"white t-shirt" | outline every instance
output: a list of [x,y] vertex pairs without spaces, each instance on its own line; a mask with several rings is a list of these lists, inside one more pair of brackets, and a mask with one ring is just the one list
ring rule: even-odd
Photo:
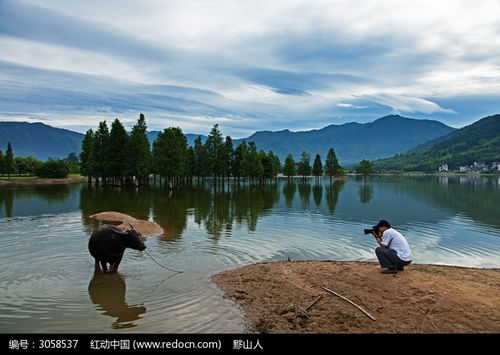
[[402,234],[394,229],[390,228],[383,232],[382,239],[382,244],[386,245],[390,249],[392,249],[396,251],[399,258],[404,261],[412,261],[413,259],[411,251],[407,241]]

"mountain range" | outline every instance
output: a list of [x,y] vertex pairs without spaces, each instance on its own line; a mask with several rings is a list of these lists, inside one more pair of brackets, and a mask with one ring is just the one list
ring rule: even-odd
[[[363,159],[372,160],[392,156],[409,150],[432,139],[439,137],[456,130],[438,121],[406,118],[398,115],[388,115],[371,122],[362,124],[354,122],[337,125],[330,125],[318,130],[295,132],[287,130],[274,132],[266,131],[259,131],[244,140],[249,141],[254,141],[259,149],[272,150],[283,160],[290,153],[298,160],[303,150],[311,154],[311,162],[317,153],[324,159],[328,150],[333,147],[341,164],[354,164]],[[234,140],[235,145],[239,144],[241,140]]]
[[374,167],[378,170],[419,171],[436,171],[438,167],[443,164],[447,164],[451,170],[458,170],[459,166],[467,166],[477,162],[484,162],[489,163],[496,162],[500,162],[500,114],[483,118],[472,124],[450,133],[427,142],[405,153],[390,158],[374,161]]
[[[334,148],[341,164],[354,164],[363,159],[374,160],[393,156],[408,151],[439,137],[452,133],[455,129],[437,121],[406,118],[398,115],[390,115],[378,119],[372,122],[363,124],[354,122],[337,125],[332,125],[316,130],[293,132],[289,130],[275,131],[259,131],[246,138],[233,140],[234,147],[242,141],[254,141],[259,149],[267,151],[271,150],[277,154],[282,161],[291,152],[297,161],[303,151],[310,153],[312,161],[317,153],[324,159],[329,148]],[[0,122],[0,149],[5,150],[8,141],[12,142],[15,155],[24,156],[30,155],[46,161],[49,157],[58,158],[64,158],[71,152],[80,152],[83,134],[64,129],[56,128],[40,123],[14,122]],[[186,134],[188,144],[192,145],[198,134]],[[158,131],[149,131],[148,136],[150,143],[157,137]],[[202,141],[206,141],[206,136],[202,136]]]
[[43,160],[50,158],[66,158],[70,152],[80,153],[83,134],[65,129],[56,128],[42,123],[14,122],[0,122],[0,149],[5,153],[8,142],[12,142],[13,151],[16,156],[31,156]]

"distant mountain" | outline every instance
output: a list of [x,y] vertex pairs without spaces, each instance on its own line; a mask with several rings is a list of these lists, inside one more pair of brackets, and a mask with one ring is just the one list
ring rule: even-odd
[[81,148],[81,142],[83,138],[83,134],[68,130],[54,127],[40,123],[16,122],[0,122],[0,149],[4,154],[9,141],[12,143],[14,155],[19,156],[31,156],[43,160],[50,158],[66,158],[70,152],[80,152]]
[[378,160],[373,163],[376,169],[410,171],[436,171],[439,166],[446,163],[450,169],[458,169],[460,165],[470,165],[474,162],[483,162],[490,163],[494,161],[500,162],[500,114],[486,117],[474,123],[446,135],[430,141],[404,154],[402,154],[386,159]]
[[[437,121],[412,119],[394,115],[380,118],[370,123],[348,123],[340,125],[331,125],[318,130],[295,132],[287,130],[274,132],[266,131],[259,131],[244,140],[248,141],[254,141],[259,149],[267,151],[271,150],[279,155],[282,161],[291,152],[297,160],[303,151],[309,152],[313,161],[315,154],[320,154],[324,159],[329,148],[334,147],[341,164],[354,164],[363,159],[376,159],[388,157],[405,152],[430,140],[440,137],[456,130]],[[31,155],[37,158],[45,160],[50,157],[57,158],[64,158],[71,152],[80,152],[83,134],[63,129],[56,128],[40,123],[12,122],[0,122],[0,149],[5,151],[8,141],[12,142],[15,155],[24,156]],[[160,131],[151,131],[146,133],[151,144]],[[198,135],[194,134],[186,134],[189,145],[193,145]],[[234,147],[244,139],[234,139]],[[205,142],[207,136],[202,136],[202,141]]]
[[[57,128],[41,123],[15,122],[0,122],[0,150],[5,153],[8,141],[12,143],[15,156],[32,156],[39,159],[44,160],[51,158],[66,158],[70,152],[80,153],[81,149],[81,142],[84,136],[83,134],[69,130]],[[157,136],[159,131],[148,131],[147,135],[151,145]],[[194,145],[194,141],[199,136],[195,134],[185,134],[189,145]],[[201,135],[203,144],[206,140],[206,136]]]
[[[318,130],[295,132],[287,130],[273,132],[269,131],[259,131],[244,140],[248,141],[254,141],[258,148],[266,151],[271,150],[276,153],[283,160],[291,152],[294,156],[298,160],[303,151],[309,152],[311,156],[311,162],[316,154],[320,154],[323,160],[329,148],[334,148],[338,158],[341,164],[354,164],[363,159],[372,160],[392,156],[409,150],[432,139],[442,136],[454,131],[455,129],[437,121],[406,118],[398,115],[390,115],[378,119],[372,122],[363,124],[353,122],[340,125],[331,125]],[[244,139],[234,140],[234,145],[238,144]]]

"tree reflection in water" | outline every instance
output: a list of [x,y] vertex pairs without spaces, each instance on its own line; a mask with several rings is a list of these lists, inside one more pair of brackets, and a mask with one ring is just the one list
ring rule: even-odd
[[373,197],[374,194],[373,189],[371,185],[364,184],[360,186],[358,190],[359,199],[361,203],[369,203]]
[[284,182],[282,186],[274,183],[261,186],[254,186],[245,184],[220,187],[214,188],[211,184],[199,185],[171,190],[163,188],[153,188],[133,189],[82,187],[80,195],[80,205],[83,221],[89,234],[101,224],[88,218],[92,214],[105,211],[115,211],[125,213],[141,219],[151,219],[160,224],[164,230],[163,239],[167,242],[172,242],[180,238],[187,228],[190,215],[197,225],[204,228],[210,237],[216,241],[223,235],[230,236],[235,226],[245,226],[250,231],[255,231],[260,218],[269,214],[280,199],[282,193],[287,208],[293,208],[295,195],[298,189],[302,209],[309,209],[312,193],[316,207],[320,208],[324,192],[326,192],[325,200],[330,212],[334,211],[343,182],[335,182],[324,187],[320,184],[313,185],[306,183]]

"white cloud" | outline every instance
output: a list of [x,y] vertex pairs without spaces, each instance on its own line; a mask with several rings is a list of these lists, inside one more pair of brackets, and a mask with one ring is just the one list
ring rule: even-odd
[[0,35],[0,60],[23,65],[53,70],[57,70],[94,75],[104,75],[120,79],[127,78],[127,80],[141,82],[147,78],[134,68],[125,60],[120,61],[115,58],[91,51],[59,45],[42,43],[28,40],[24,40]]
[[346,103],[341,102],[336,104],[337,107],[346,108],[359,109],[363,109],[368,107],[366,106],[357,105]]
[[[266,0],[172,1],[155,0],[110,2],[98,0],[75,1],[55,0],[0,0],[0,60],[39,68],[105,76],[123,81],[125,89],[115,80],[99,88],[110,102],[125,91],[132,94],[132,85],[175,85],[207,90],[215,95],[179,91],[168,95],[179,98],[177,103],[159,104],[150,110],[159,116],[186,117],[186,128],[192,117],[237,117],[249,119],[261,118],[262,124],[273,124],[286,128],[309,125],[342,114],[355,116],[355,110],[368,108],[351,97],[365,98],[386,106],[396,112],[419,113],[426,115],[461,112],[453,107],[442,107],[433,100],[438,97],[457,97],[461,95],[500,94],[500,1],[490,0],[357,1],[354,7],[351,0],[296,0],[270,1]],[[17,15],[24,22],[2,21],[2,7]],[[257,67],[277,76],[269,79],[264,71],[256,73],[265,76],[253,81],[241,73],[254,73]],[[191,112],[185,112],[189,107],[182,98],[203,103]],[[228,119],[224,124],[238,129],[236,120]],[[42,86],[34,77],[32,87]],[[304,87],[293,87],[303,79]],[[37,16],[40,10],[49,17]],[[58,86],[55,80],[50,86]]]
[[451,109],[446,109],[431,101],[425,99],[414,97],[402,96],[386,94],[379,94],[377,95],[366,95],[361,97],[367,99],[392,108],[395,112],[418,113],[430,114],[437,113],[442,113],[455,114],[456,112]]

